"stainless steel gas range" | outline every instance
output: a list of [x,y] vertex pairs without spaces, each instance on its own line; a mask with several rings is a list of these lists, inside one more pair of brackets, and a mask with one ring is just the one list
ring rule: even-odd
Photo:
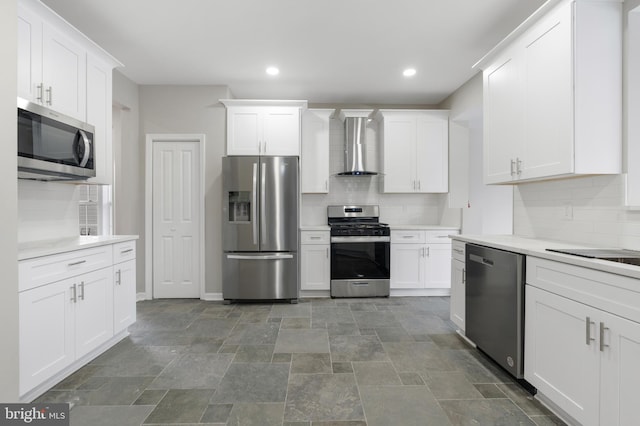
[[331,297],[389,297],[390,285],[390,230],[387,224],[379,223],[379,207],[375,205],[351,205],[349,206],[328,206],[328,223],[331,228]]

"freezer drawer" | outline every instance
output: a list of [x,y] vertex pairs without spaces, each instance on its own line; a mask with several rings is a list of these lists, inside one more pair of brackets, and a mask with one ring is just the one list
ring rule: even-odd
[[225,253],[223,261],[223,299],[228,300],[260,300],[283,299],[298,300],[298,253],[274,252],[261,252],[259,253]]

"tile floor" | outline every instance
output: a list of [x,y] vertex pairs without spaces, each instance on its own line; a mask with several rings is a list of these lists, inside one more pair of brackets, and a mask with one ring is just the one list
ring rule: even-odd
[[157,300],[138,303],[138,321],[130,330],[130,336],[40,397],[38,402],[71,402],[71,426],[185,424],[352,426],[399,425],[546,425],[563,424],[481,354],[465,345],[455,333],[448,312],[448,297],[417,297],[381,299],[304,299],[298,304],[225,304],[195,300]]

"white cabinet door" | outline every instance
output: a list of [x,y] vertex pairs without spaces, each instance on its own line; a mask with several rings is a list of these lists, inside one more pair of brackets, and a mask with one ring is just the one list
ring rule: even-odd
[[64,280],[56,283],[39,287],[19,293],[19,315],[20,391],[21,395],[53,376],[74,361],[74,323],[71,296],[71,288],[74,283],[69,280]]
[[451,284],[450,307],[450,318],[464,333],[465,327],[465,263],[456,259],[452,259],[451,264]]
[[114,308],[114,334],[121,332],[136,321],[136,259],[114,265],[113,310]]
[[295,156],[300,155],[300,108],[296,107],[264,106],[229,106],[227,110],[227,155],[266,155],[275,156],[286,155]]
[[304,112],[302,118],[301,164],[301,193],[328,193],[329,187],[330,166],[329,162],[330,144],[330,117],[334,110],[332,109],[309,109]]
[[43,64],[44,104],[62,113],[86,122],[86,52],[82,47],[54,28],[46,24],[43,27]]
[[600,425],[632,425],[638,423],[638,392],[640,388],[640,330],[640,324],[612,315],[603,313],[602,320],[597,324],[599,332],[602,326],[602,332],[599,337],[604,340],[600,342],[601,352],[601,400]]
[[301,290],[330,290],[330,246],[327,244],[303,244],[301,247],[301,276],[302,274]]
[[76,301],[74,305],[75,313],[75,332],[76,358],[80,358],[106,341],[113,336],[113,279],[112,268],[106,268],[73,278],[76,288]]
[[415,179],[417,183],[417,192],[428,193],[446,193],[448,190],[448,119],[439,117],[418,117],[416,125],[416,156]]
[[41,19],[29,11],[18,5],[18,20],[17,31],[18,42],[17,55],[17,75],[18,81],[17,92],[18,96],[27,100],[40,103],[42,79],[42,23]]
[[600,311],[582,304],[526,284],[525,335],[525,379],[568,414],[584,425],[597,425],[599,417],[599,388],[600,352],[598,347],[597,324]]
[[112,185],[112,173],[113,169],[111,116],[112,112],[112,67],[92,55],[87,55],[87,104],[86,108],[87,122],[95,127],[94,142],[94,161],[96,169],[96,177],[89,179],[86,183]]
[[262,118],[260,108],[252,107],[234,107],[227,109],[228,118],[227,119],[227,155],[260,155],[260,148],[262,132]]
[[451,244],[430,244],[426,246],[426,272],[427,270],[425,286],[427,288],[451,288]]
[[383,132],[383,165],[384,169],[383,182],[383,192],[388,193],[403,193],[414,192],[417,188],[417,184],[415,176],[416,156],[416,123],[414,117],[404,117],[392,116],[388,118],[384,117]]
[[300,155],[300,109],[293,107],[266,107],[263,112],[263,142],[262,155],[277,156],[296,156]]
[[422,244],[392,244],[390,248],[391,263],[390,261],[390,287],[396,289],[421,289],[425,288],[426,274],[426,245]]
[[523,81],[525,94],[523,98],[525,115],[523,138],[523,150],[520,178],[526,179],[570,173],[574,172],[573,167],[573,98],[572,21],[572,4],[567,4],[538,23],[532,31],[524,38]]
[[507,182],[517,178],[516,169],[523,130],[523,119],[522,108],[516,100],[521,97],[520,68],[520,57],[512,49],[496,60],[494,65],[485,70],[483,75],[484,83],[484,136],[483,147],[485,184]]

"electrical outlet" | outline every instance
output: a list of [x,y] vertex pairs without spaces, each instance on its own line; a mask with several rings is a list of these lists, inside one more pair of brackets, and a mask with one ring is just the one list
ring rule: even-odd
[[571,202],[568,202],[564,203],[564,217],[563,215],[564,220],[573,220],[573,206]]

